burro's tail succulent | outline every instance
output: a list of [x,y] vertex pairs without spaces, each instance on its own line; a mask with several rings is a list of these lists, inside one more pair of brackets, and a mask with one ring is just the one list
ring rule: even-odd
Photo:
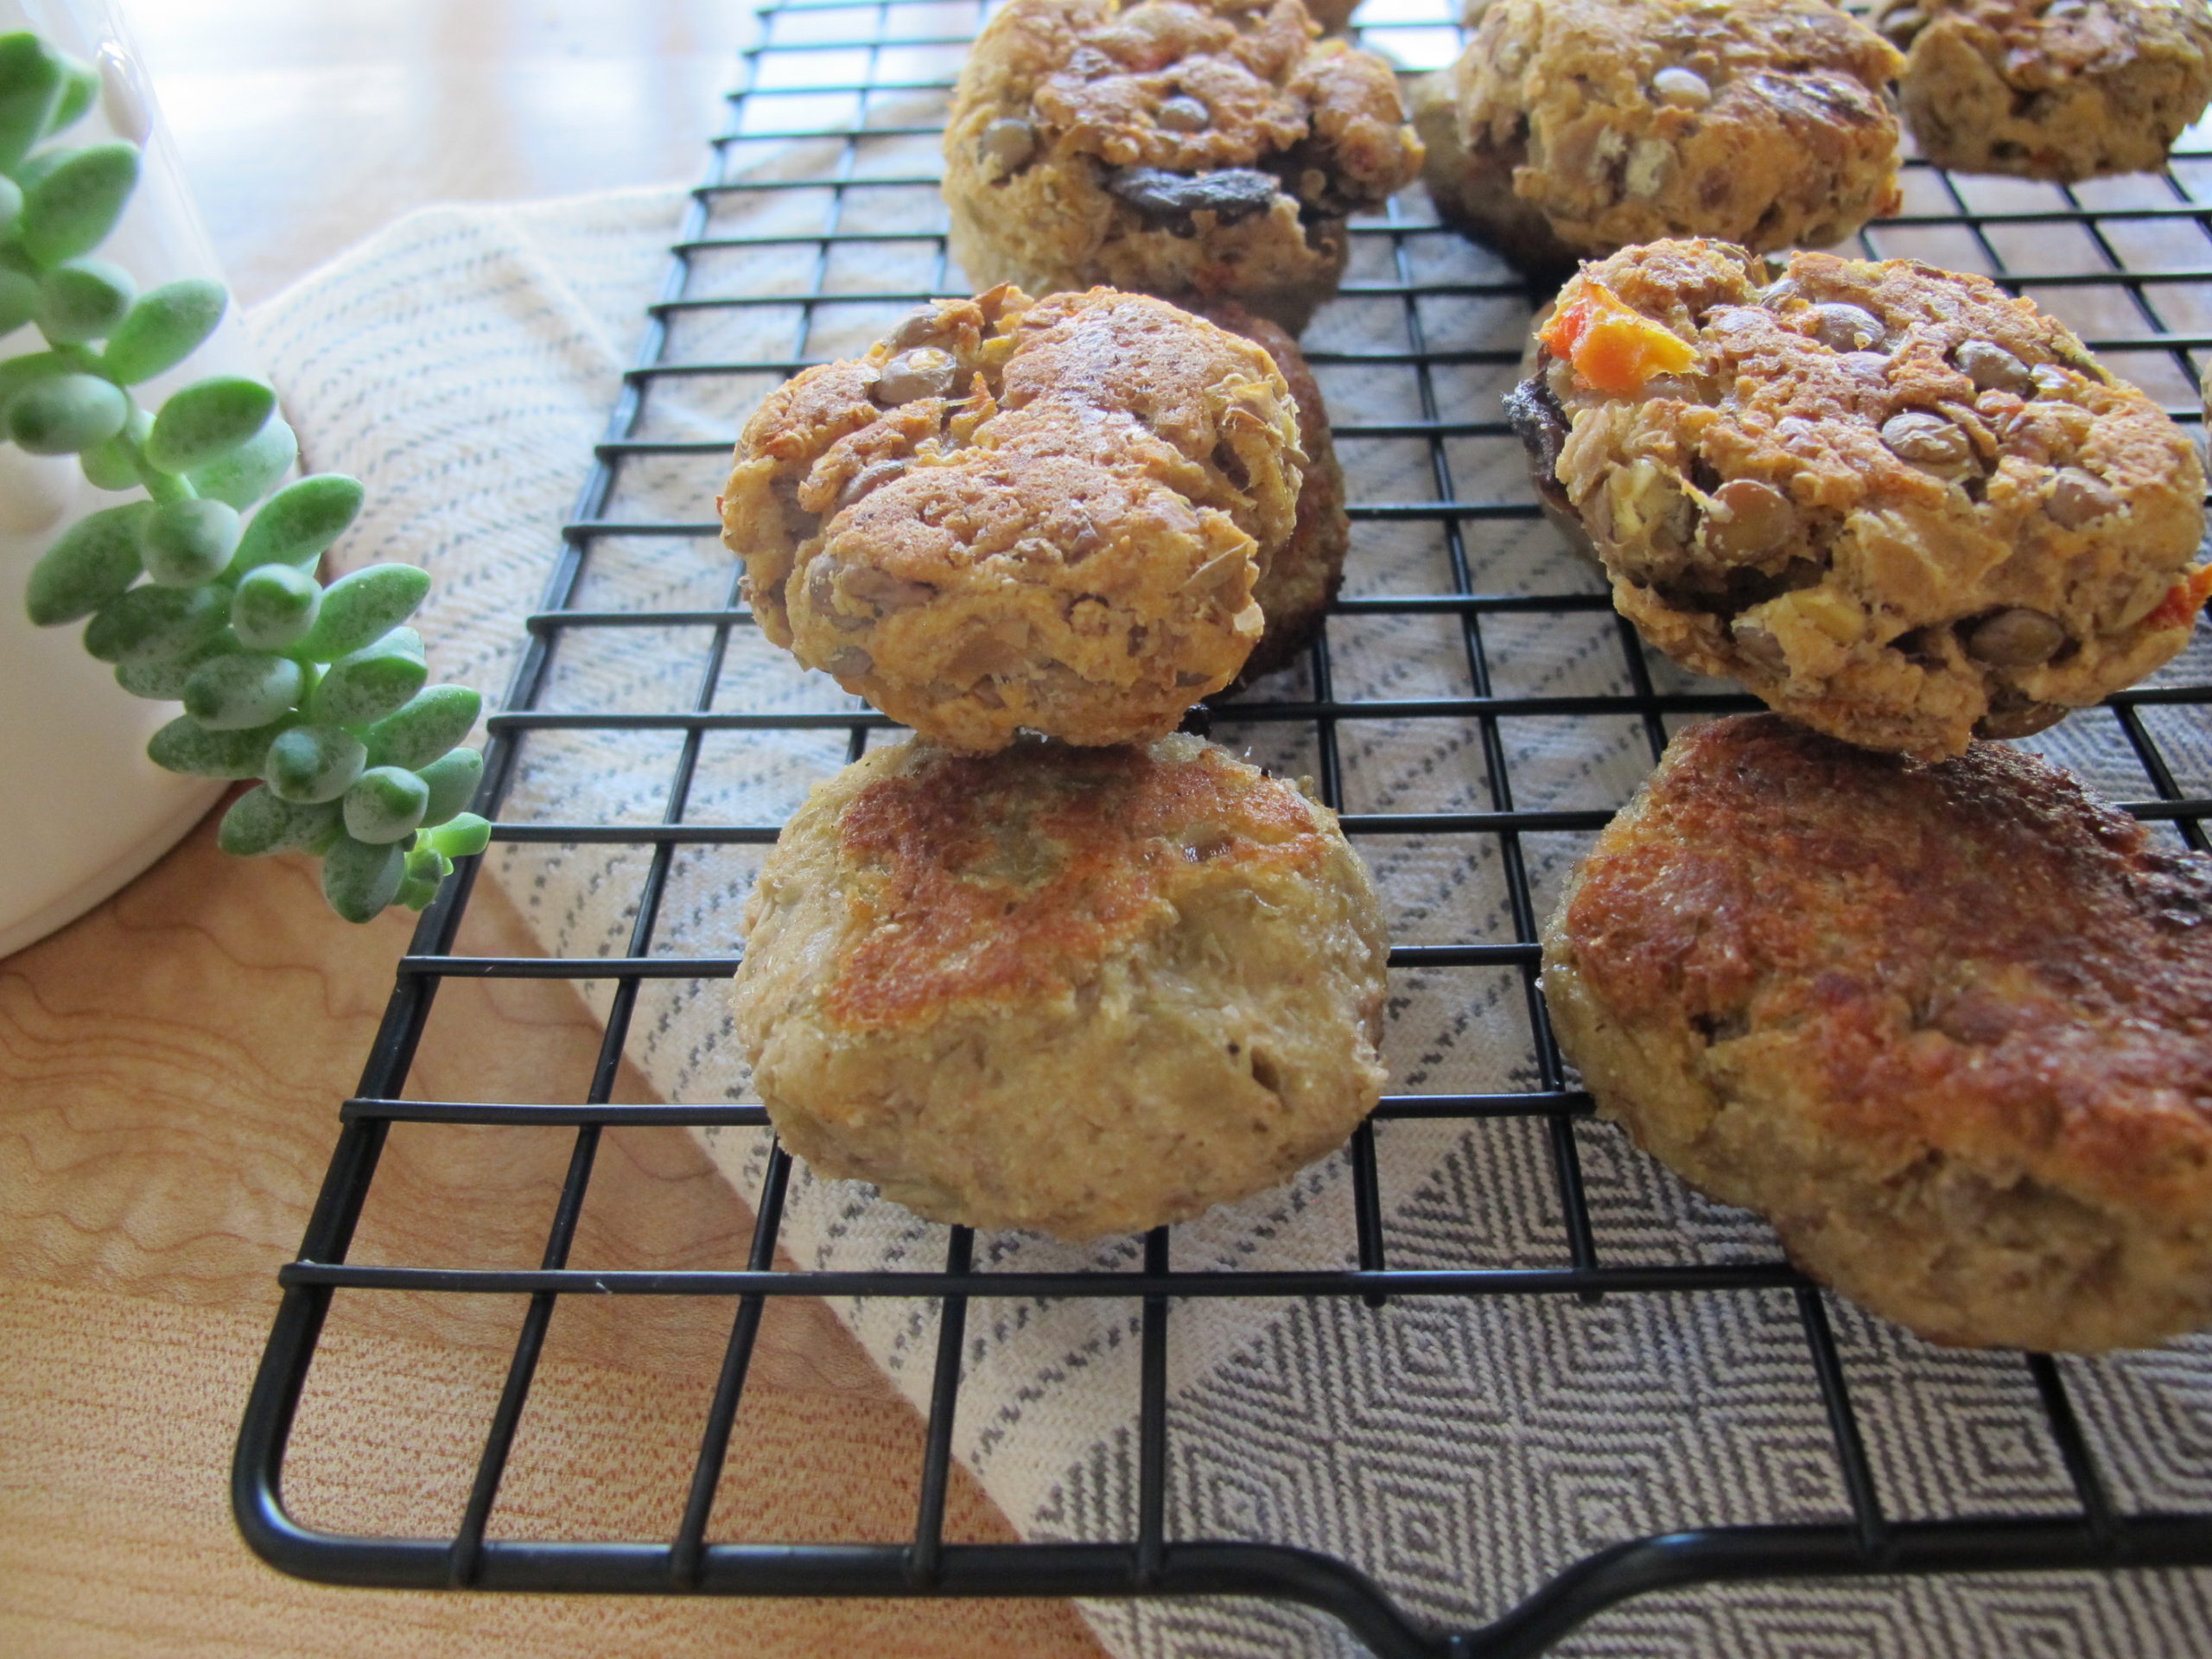
[[34,324],[46,347],[0,360],[0,439],[43,457],[73,454],[92,485],[137,496],[71,524],[29,570],[23,602],[36,625],[83,624],[84,645],[132,696],[181,702],[184,711],[150,740],[149,758],[172,772],[258,782],[228,808],[218,837],[226,851],[245,855],[299,849],[321,859],[323,892],[338,915],[359,923],[396,902],[420,911],[461,858],[486,847],[489,825],[467,810],[483,772],[480,752],[457,747],[476,721],[480,698],[465,686],[429,685],[423,640],[406,623],[428,594],[429,577],[408,564],[372,564],[323,586],[315,567],[361,510],[362,485],[344,474],[312,474],[278,487],[297,459],[296,439],[265,384],[221,375],[184,385],[152,411],[138,405],[132,389],[185,363],[217,328],[228,303],[220,283],[191,277],[140,292],[130,273],[98,256],[138,182],[141,155],[132,143],[60,142],[99,97],[99,73],[26,31],[0,36],[0,337]]

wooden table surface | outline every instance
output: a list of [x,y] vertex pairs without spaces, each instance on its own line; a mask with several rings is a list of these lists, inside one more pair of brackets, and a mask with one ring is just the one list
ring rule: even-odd
[[[152,1656],[972,1654],[1071,1655],[1100,1651],[1067,1605],[501,1597],[334,1590],[283,1578],[247,1554],[226,1510],[229,1451],[276,1300],[275,1268],[294,1253],[412,918],[351,928],[330,917],[302,861],[225,859],[207,823],[113,900],[0,964],[0,1655]],[[432,200],[507,198],[695,176],[729,70],[735,7],[684,0],[135,0],[133,19],[211,228],[242,300],[260,297],[402,210]],[[302,1408],[287,1497],[302,1521],[381,1533],[451,1529],[505,1370],[520,1306],[497,1298],[339,1297]],[[493,1536],[664,1538],[673,1530],[728,1325],[728,1305],[610,1299],[559,1310],[491,1530]],[[901,1539],[912,1531],[921,1426],[823,1306],[772,1298],[709,1537],[759,1540]],[[533,1262],[569,1143],[543,1130],[394,1132],[358,1237],[361,1259]],[[741,1254],[751,1216],[682,1130],[620,1131],[606,1137],[581,1225],[577,1258],[619,1268],[727,1262]],[[565,984],[450,982],[443,988],[413,1079],[431,1097],[560,1098],[597,1053],[598,1027]],[[472,902],[471,938],[499,952],[531,950],[520,920],[488,882]],[[970,1481],[955,1478],[947,1536],[1005,1540],[1011,1529]]]

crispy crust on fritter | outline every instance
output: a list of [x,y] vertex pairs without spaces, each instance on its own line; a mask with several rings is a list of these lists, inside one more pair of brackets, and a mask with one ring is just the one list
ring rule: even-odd
[[1302,461],[1294,397],[1264,349],[1160,301],[1104,289],[1036,301],[1004,288],[918,312],[863,358],[811,368],[769,397],[741,435],[721,503],[724,540],[747,560],[746,591],[766,635],[894,718],[953,748],[978,753],[1005,746],[1024,728],[1090,745],[1141,741],[1173,729],[1188,707],[1233,679],[1262,632],[1253,587],[1295,534]]
[[[976,283],[1012,281],[1035,293],[1104,283],[1201,303],[1232,299],[1296,332],[1337,286],[1348,253],[1347,216],[1377,206],[1418,175],[1421,161],[1388,63],[1337,40],[1323,40],[1298,0],[1010,0],[987,25],[963,67],[944,141],[952,254]],[[1178,212],[1172,204],[1196,180],[1241,184],[1249,194]]]
[[1377,895],[1326,808],[1208,743],[1176,734],[1145,748],[1077,749],[1035,742],[990,757],[956,757],[922,742],[878,749],[817,790],[785,831],[747,908],[747,949],[733,991],[738,1033],[779,1132],[822,1173],[876,1182],[887,1194],[932,1219],[1085,1237],[1147,1229],[1262,1190],[1341,1143],[1377,1099],[1386,944]]
[[1801,1266],[1855,1300],[1940,1343],[2089,1351],[2149,1344],[2212,1322],[2212,859],[2171,850],[2039,760],[1998,744],[1930,766],[1853,748],[1763,714],[1713,721],[1680,736],[1643,792],[1600,836],[1546,929],[1544,986],[1557,1034],[1605,1112],[1684,1178],[1719,1198],[1763,1211]]
[[1583,524],[1611,577],[1615,602],[1662,651],[1698,672],[1737,677],[1775,709],[1847,741],[1929,758],[1961,753],[1971,736],[2022,736],[2142,677],[2182,650],[2195,620],[2190,575],[2203,533],[2202,470],[2190,440],[2147,396],[2103,370],[2065,326],[1984,279],[1902,260],[1875,263],[1793,253],[1780,277],[1741,248],[1704,241],[1652,243],[1589,266],[1560,295],[1562,307],[1598,283],[1698,351],[1696,366],[1621,394],[1599,391],[1547,353],[1510,410],[1537,466]]
[[1876,26],[1908,50],[1899,87],[1903,108],[1923,156],[1941,167],[1963,171],[2005,173],[2063,181],[2162,168],[2171,143],[2202,113],[2212,93],[2212,14],[2201,0],[1891,0],[1877,13]]
[[1429,78],[1414,93],[1415,126],[1426,146],[1425,174],[1440,213],[1532,273],[1561,274],[1574,260],[1665,236],[1711,235],[1764,249],[1831,244],[1849,235],[1895,202],[1898,126],[1885,92],[1901,60],[1893,48],[1841,10],[1818,0],[1743,0],[1724,6],[1685,0],[1497,0],[1484,8],[1462,59]]

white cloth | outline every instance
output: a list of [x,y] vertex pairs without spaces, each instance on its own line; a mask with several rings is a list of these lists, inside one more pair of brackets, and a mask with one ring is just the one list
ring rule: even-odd
[[[1177,1304],[1172,1315],[1169,1535],[1276,1539],[1330,1551],[1370,1572],[1418,1615],[1459,1627],[1497,1616],[1570,1562],[1613,1541],[1692,1524],[1837,1520],[1847,1508],[1796,1316],[1786,1294],[1566,1298]],[[423,622],[437,676],[503,692],[619,386],[664,277],[684,195],[657,188],[530,206],[432,209],[404,219],[258,309],[251,327],[313,466],[360,475],[369,505],[343,556],[420,563],[435,578]],[[1577,1630],[1559,1650],[1580,1655],[2212,1655],[2212,1573],[2169,1573],[1700,1588],[1627,1603]],[[1030,1538],[1130,1536],[1134,1521],[1138,1310],[1130,1303],[972,1303],[956,1448]],[[2066,1479],[2018,1359],[1938,1351],[1839,1304],[1834,1313],[1889,1516],[2065,1510]],[[1535,1124],[1395,1122],[1377,1133],[1391,1262],[1402,1266],[1562,1265],[1567,1259],[1548,1138]],[[2212,1345],[2064,1366],[2125,1508],[2212,1508]],[[1535,1082],[1522,989],[1512,971],[1426,968],[1395,975],[1387,1056],[1399,1091],[1506,1090]],[[1693,1195],[1603,1124],[1576,1129],[1601,1255],[1611,1262],[1773,1256],[1764,1228]],[[503,817],[512,821],[658,821],[681,734],[533,733]],[[502,845],[493,866],[553,956],[626,950],[649,849]],[[1274,1192],[1175,1230],[1176,1268],[1348,1264],[1353,1236],[1346,1160],[1332,1157]],[[1365,839],[1402,944],[1513,938],[1496,844],[1473,837]],[[1344,782],[1353,810],[1488,810],[1480,733],[1471,721],[1345,721]],[[661,712],[696,707],[709,630],[624,628],[562,635],[540,708]],[[1103,1639],[1122,1655],[1280,1656],[1350,1650],[1332,1620],[1258,1602],[1111,1603],[1089,1610]],[[690,822],[775,824],[844,760],[844,732],[710,734],[685,809]],[[1503,721],[1516,806],[1611,806],[1627,797],[1649,759],[1632,720]],[[945,1232],[855,1186],[799,1171],[782,1237],[803,1268],[941,1267]],[[627,1051],[670,1101],[747,1098],[718,982],[645,982]],[[1403,614],[1340,620],[1330,631],[1338,695],[1358,698],[1466,695],[1468,673],[1456,619]],[[1595,613],[1483,620],[1497,690],[1547,696],[1626,690],[1611,618]],[[594,608],[667,610],[728,602],[734,563],[712,537],[594,541],[575,602]],[[778,359],[855,347],[889,321],[884,307],[823,305],[808,334],[798,302],[675,317],[671,359]],[[724,955],[761,849],[707,845],[677,852],[652,951]],[[857,706],[744,627],[732,631],[713,707],[790,712]],[[1365,521],[1357,525],[1348,592],[1442,592],[1452,581],[1435,524]],[[709,520],[723,461],[711,454],[626,462],[604,517]],[[937,1331],[932,1305],[876,1300],[838,1308],[899,1389],[925,1407]],[[1537,591],[1589,584],[1535,522],[1469,527],[1476,587]],[[639,435],[727,439],[770,381],[661,381],[649,392]],[[804,294],[817,251],[802,244],[702,257],[690,295]],[[2151,793],[2109,715],[2075,718],[2039,742],[2113,796]],[[1425,444],[1373,440],[1347,446],[1354,500],[1432,496]],[[1423,305],[1431,345],[1512,345],[1526,321],[1516,303],[1444,298]],[[1340,420],[1417,417],[1409,370],[1324,374]],[[1024,1236],[980,1237],[980,1270],[1135,1263],[1135,1240],[1084,1250]],[[1454,442],[1457,495],[1523,499],[1510,443]],[[860,291],[931,281],[933,243],[872,245],[868,269],[823,276]],[[1227,719],[1216,734],[1294,772],[1315,770],[1308,728]],[[1309,345],[1403,344],[1396,302],[1325,310]],[[805,190],[721,200],[717,231],[807,227]],[[853,191],[842,228],[934,231],[909,198]],[[1485,417],[1497,407],[1497,370],[1439,370],[1440,413]],[[1522,841],[1541,907],[1587,836],[1535,834]],[[2151,715],[2204,791],[2212,749],[2194,711]],[[757,1191],[765,1137],[731,1131],[707,1138],[740,1192]],[[1479,275],[1484,255],[1436,238],[1436,276]],[[907,157],[886,141],[884,172],[927,170],[928,140]]]

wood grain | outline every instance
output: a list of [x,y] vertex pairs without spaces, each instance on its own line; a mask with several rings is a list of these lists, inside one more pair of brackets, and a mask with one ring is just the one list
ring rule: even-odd
[[[0,1654],[44,1655],[810,1655],[864,1649],[920,1656],[972,1654],[980,1617],[1018,1654],[1096,1655],[1093,1641],[1065,1604],[823,1603],[430,1595],[340,1591],[288,1580],[253,1561],[231,1527],[226,1486],[232,1439],[276,1300],[274,1268],[293,1253],[407,932],[397,917],[353,930],[328,918],[304,862],[224,859],[207,825],[143,879],[63,933],[0,963]],[[302,1520],[349,1531],[423,1534],[453,1526],[521,1313],[514,1300],[341,1293],[301,1409],[287,1497]],[[731,1313],[728,1302],[605,1298],[559,1309],[491,1530],[494,1537],[658,1539],[673,1531]],[[912,1530],[921,1451],[919,1422],[821,1304],[777,1300],[766,1319],[709,1536],[753,1541],[898,1540]],[[570,1142],[562,1131],[410,1128],[393,1135],[362,1222],[358,1260],[534,1262]],[[576,1242],[577,1258],[619,1267],[728,1262],[747,1248],[752,1217],[681,1130],[615,1130],[606,1136]],[[545,1080],[589,1071],[599,1028],[566,987],[550,982],[448,982],[416,1073],[425,1094],[545,1098]],[[950,1537],[1009,1539],[1005,1519],[962,1477],[947,1514]],[[474,931],[493,950],[527,949],[512,909],[487,885],[474,901]]]

